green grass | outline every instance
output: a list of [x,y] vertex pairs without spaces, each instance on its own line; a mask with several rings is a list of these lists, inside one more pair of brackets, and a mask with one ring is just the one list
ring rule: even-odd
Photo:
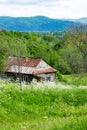
[[18,88],[18,85],[15,83],[11,83],[7,81],[5,82],[0,82],[0,130],[87,130],[87,91],[86,87],[85,89],[75,87],[71,89],[61,89],[57,87],[51,88],[47,87],[47,86],[42,88],[34,86],[30,85],[27,85],[27,88],[24,88],[21,92]]
[[70,84],[77,86],[87,86],[87,74],[76,74],[72,75],[63,75],[63,79],[65,80],[67,84],[72,85]]

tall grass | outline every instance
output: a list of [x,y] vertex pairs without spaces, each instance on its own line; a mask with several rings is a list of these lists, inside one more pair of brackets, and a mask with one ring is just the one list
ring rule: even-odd
[[18,87],[18,84],[14,83],[11,83],[7,81],[0,83],[0,129],[3,130],[20,130],[24,129],[29,130],[74,130],[86,130],[87,128],[86,122],[87,120],[87,89],[75,88],[65,89],[66,87],[63,89],[59,89],[62,87],[54,87],[54,84],[52,84],[53,88],[52,86],[51,88],[47,86],[43,87],[39,85],[39,87],[35,85],[37,85],[38,84],[33,84],[25,86],[25,87],[21,92]]

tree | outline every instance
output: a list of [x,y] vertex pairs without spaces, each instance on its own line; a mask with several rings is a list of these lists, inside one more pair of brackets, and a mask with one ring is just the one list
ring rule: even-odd
[[[80,71],[85,72],[87,72],[87,32],[85,28],[83,27],[85,26],[81,26],[81,27],[74,28],[74,30],[71,30],[73,31],[68,33],[64,36],[65,40],[65,43],[64,41],[65,45],[66,46],[70,45],[73,51],[72,50],[70,54],[71,58],[72,56],[73,58],[72,57],[70,62],[70,57],[65,59],[68,59],[69,62],[74,63],[74,62],[77,64],[74,64],[74,68],[75,66],[76,68],[80,73]],[[68,52],[66,54],[70,52],[71,51],[66,51]],[[81,66],[81,70],[80,68]],[[79,67],[79,71],[78,69]],[[71,65],[72,67],[72,64]]]

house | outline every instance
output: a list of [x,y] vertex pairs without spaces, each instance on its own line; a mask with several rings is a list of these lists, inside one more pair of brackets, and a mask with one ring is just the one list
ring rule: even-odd
[[57,70],[53,68],[49,65],[42,59],[36,58],[37,59],[33,58],[19,57],[8,57],[7,64],[6,68],[5,73],[7,76],[8,77],[15,80],[21,76],[21,80],[23,81],[30,82],[34,79],[36,79],[38,82],[43,81],[53,81],[51,82],[55,81],[55,74],[57,71]]

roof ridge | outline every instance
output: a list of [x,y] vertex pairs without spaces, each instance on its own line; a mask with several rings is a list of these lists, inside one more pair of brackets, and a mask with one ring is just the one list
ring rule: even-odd
[[39,57],[35,58],[31,57],[27,57],[15,56],[10,56],[7,58],[24,58],[33,59],[37,59],[44,60],[41,58],[37,58]]

